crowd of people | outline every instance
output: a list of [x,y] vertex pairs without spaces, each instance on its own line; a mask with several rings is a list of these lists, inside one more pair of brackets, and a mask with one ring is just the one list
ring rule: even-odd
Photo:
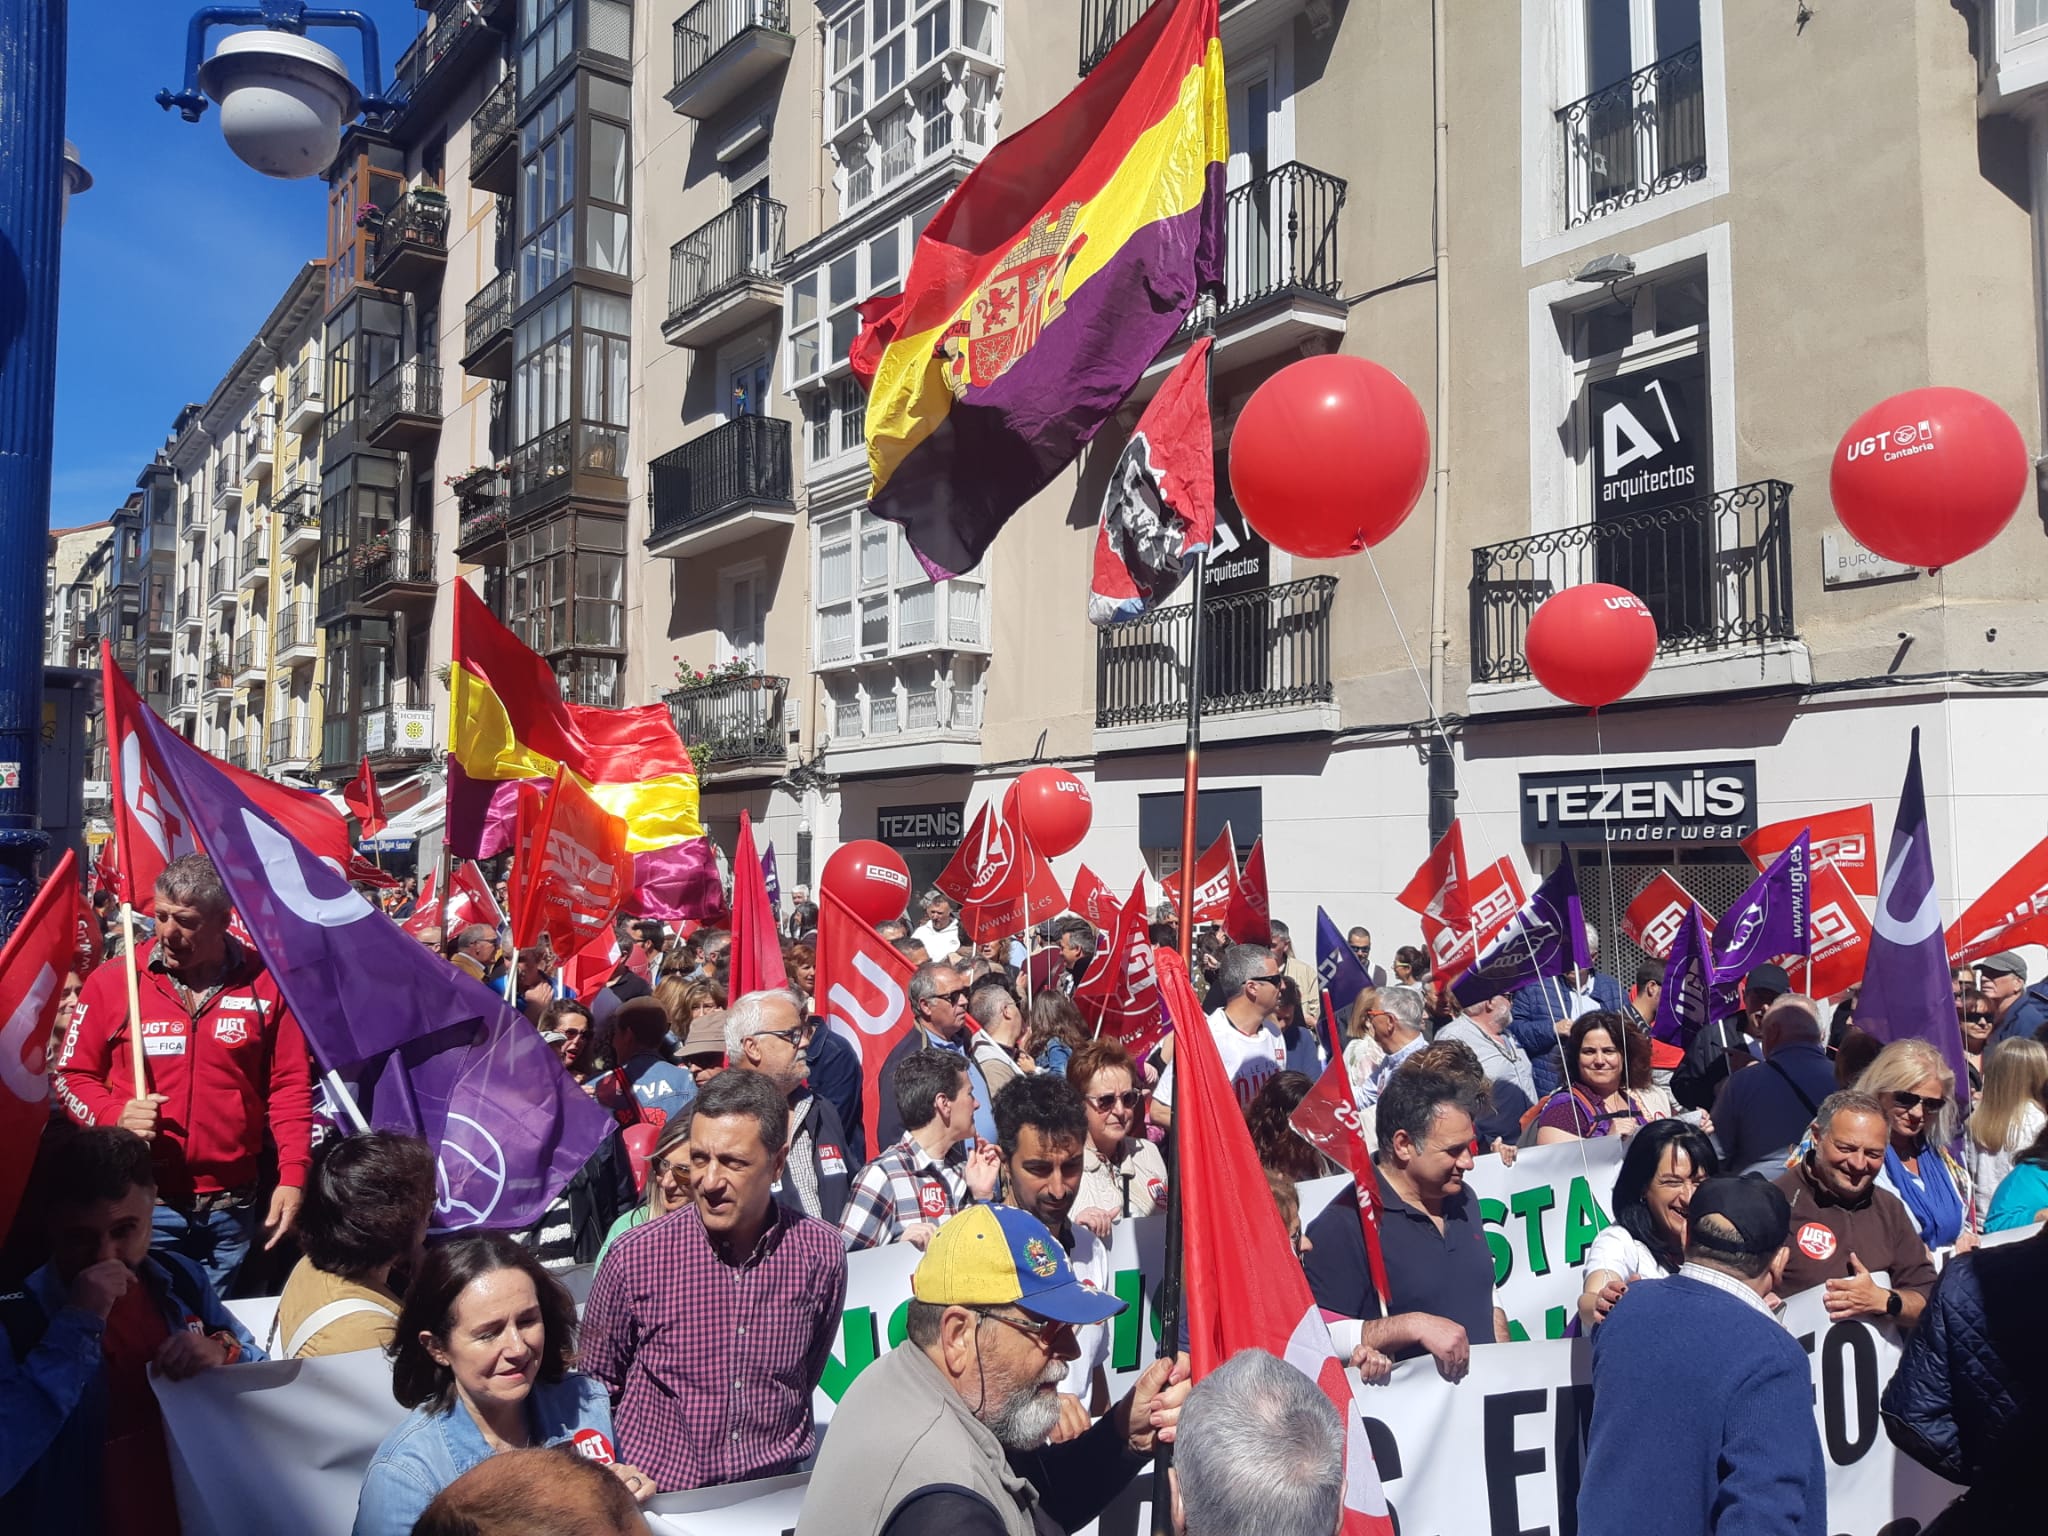
[[[1185,1357],[1161,1357],[1118,1399],[1110,1388],[1113,1231],[1168,1205],[1176,1062],[1170,1031],[1138,1055],[1088,1027],[1072,995],[1100,937],[1075,915],[1017,942],[971,943],[943,894],[877,931],[911,960],[908,1031],[882,1064],[869,1106],[858,1049],[816,1013],[816,909],[800,886],[782,928],[788,987],[733,996],[731,932],[622,921],[612,971],[577,998],[545,949],[511,950],[487,924],[417,936],[523,1013],[615,1123],[604,1142],[529,1228],[429,1240],[437,1171],[424,1142],[329,1123],[300,1030],[260,958],[232,930],[227,892],[201,854],[167,867],[138,959],[144,1087],[134,1080],[123,967],[72,978],[48,1052],[54,1114],[7,1251],[9,1355],[0,1358],[0,1512],[9,1530],[166,1531],[175,1500],[151,1371],[173,1379],[240,1362],[382,1350],[404,1419],[379,1446],[359,1493],[357,1535],[539,1529],[515,1520],[575,1498],[598,1529],[633,1530],[649,1495],[813,1470],[799,1534],[1072,1531],[1096,1516],[1162,1443],[1178,1442],[1172,1510],[1178,1529],[1332,1532],[1342,1488],[1343,1425],[1301,1373],[1251,1352],[1191,1388]],[[1341,1016],[1279,922],[1268,946],[1201,933],[1190,948],[1211,1034],[1318,1306],[1362,1325],[1350,1364],[1369,1385],[1420,1356],[1456,1383],[1478,1349],[1509,1340],[1479,1206],[1467,1183],[1479,1160],[1569,1141],[1623,1141],[1609,1222],[1588,1251],[1573,1330],[1591,1336],[1595,1404],[1579,1510],[1582,1531],[1729,1529],[1823,1531],[1826,1510],[1804,1358],[1772,1315],[1786,1297],[1818,1289],[1830,1318],[1888,1321],[1911,1339],[1884,1413],[1901,1448],[1969,1488],[1953,1529],[2002,1529],[2028,1507],[2025,1453],[2048,1408],[2032,1302],[2048,1275],[2048,1237],[1979,1251],[1980,1238],[2048,1216],[2048,1013],[2010,953],[1953,976],[1970,1082],[1919,1038],[1880,1042],[1856,1028],[1853,995],[1830,1012],[1767,964],[1745,977],[1740,1010],[1680,1050],[1651,1038],[1662,971],[1647,965],[1626,985],[1592,965],[1459,1007],[1412,946],[1383,971],[1361,926],[1346,941],[1371,982]],[[821,1450],[810,1407],[839,1331],[849,1253],[899,1242],[918,1251],[904,1341],[856,1379]],[[1289,1122],[1334,1055],[1343,1059],[1372,1166],[1383,1299],[1351,1185],[1303,1224],[1297,1183],[1337,1170]],[[270,1336],[252,1338],[222,1298],[278,1295]],[[564,1278],[594,1268],[580,1314]],[[1179,947],[1164,913],[1152,942]],[[1667,1434],[1629,1432],[1661,1413]]]

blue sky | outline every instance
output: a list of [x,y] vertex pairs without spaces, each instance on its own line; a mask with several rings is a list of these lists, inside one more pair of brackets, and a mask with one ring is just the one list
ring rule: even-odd
[[[301,263],[324,254],[324,182],[277,182],[247,169],[226,150],[215,107],[195,126],[154,104],[156,90],[180,85],[186,21],[199,0],[71,0],[67,129],[96,185],[72,202],[64,233],[51,524],[60,528],[103,520],[123,499],[187,402],[203,400],[272,308]],[[377,22],[386,76],[424,17],[408,0],[327,0],[362,10]],[[339,52],[360,85],[360,54],[353,33],[318,28],[310,35]]]

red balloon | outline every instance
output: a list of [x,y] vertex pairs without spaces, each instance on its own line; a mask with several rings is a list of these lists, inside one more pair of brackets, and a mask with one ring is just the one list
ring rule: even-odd
[[1973,391],[1930,386],[1895,395],[1867,411],[1852,424],[1836,449],[1829,478],[1834,507],[1846,530],[1862,544],[1886,559],[1921,567],[1943,567],[1984,547],[2007,525],[2025,492],[2030,456],[2018,428],[1999,406]]
[[820,886],[841,901],[863,922],[875,924],[903,917],[912,893],[906,862],[891,848],[873,840],[859,840],[841,845],[826,861]]
[[1330,353],[1294,362],[1262,383],[1245,406],[1233,433],[1229,454],[1229,485],[1248,522],[1273,545],[1305,558],[1338,558],[1384,541],[1412,511],[1427,480],[1431,450],[1427,423],[1415,395],[1386,368],[1361,357]]
[[1092,799],[1085,784],[1071,772],[1052,766],[1040,766],[1027,771],[1005,792],[1004,820],[1022,827],[1039,852],[1047,856],[1062,855],[1078,845],[1092,824]]
[[1535,676],[1550,692],[1572,703],[1596,709],[1620,699],[1634,689],[1648,673],[1658,646],[1657,623],[1645,603],[1624,588],[1602,582],[1568,588],[1543,601],[1529,622],[1524,652]]

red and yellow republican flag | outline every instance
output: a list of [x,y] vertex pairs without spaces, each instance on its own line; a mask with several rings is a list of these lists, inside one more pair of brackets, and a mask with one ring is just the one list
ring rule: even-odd
[[1077,456],[1177,332],[1203,290],[1222,282],[1227,114],[1217,0],[1163,0],[1145,13],[1093,71],[1054,109],[995,146],[942,207],[917,243],[902,294],[865,304],[852,365],[869,389],[866,427],[873,511],[903,526],[914,551],[934,570],[955,574],[975,568],[1007,518]]

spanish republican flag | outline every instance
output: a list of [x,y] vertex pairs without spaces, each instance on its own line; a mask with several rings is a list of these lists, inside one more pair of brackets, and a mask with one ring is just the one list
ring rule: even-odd
[[483,781],[553,779],[558,767],[566,769],[605,811],[627,822],[627,850],[636,853],[668,848],[701,835],[696,771],[664,705],[614,709],[567,704],[547,663],[502,625],[467,583],[457,581],[453,664],[450,673],[451,757],[466,778]]
[[903,526],[914,551],[936,573],[965,573],[976,566],[1006,520],[1077,456],[1184,322],[1201,290],[1221,283],[1227,114],[1217,0],[1163,0],[1149,9],[1095,70],[1056,108],[994,147],[940,210],[916,245],[903,294],[864,305],[852,366],[870,389],[866,421],[873,511]]

